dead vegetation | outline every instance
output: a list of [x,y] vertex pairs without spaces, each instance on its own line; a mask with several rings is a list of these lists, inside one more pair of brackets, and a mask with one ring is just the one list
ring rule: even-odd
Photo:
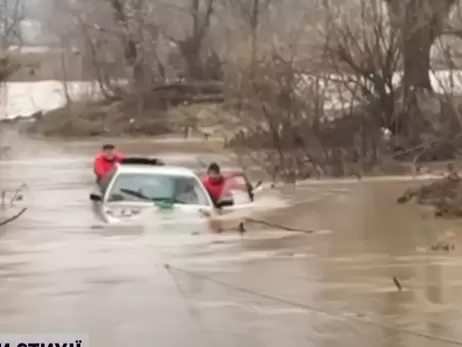
[[[415,9],[410,5],[402,6],[392,1],[363,1],[358,6],[340,5],[323,1],[322,11],[316,9],[315,16],[323,18],[323,24],[314,21],[300,32],[291,32],[280,45],[266,46],[250,59],[237,58],[234,65],[229,64],[231,78],[226,79],[227,95],[232,102],[235,117],[221,117],[228,128],[240,129],[227,143],[241,155],[252,156],[252,161],[263,166],[272,177],[290,181],[313,176],[332,175],[337,176],[352,175],[359,176],[376,172],[387,163],[404,161],[413,163],[416,172],[420,162],[455,159],[461,144],[460,99],[457,88],[448,88],[441,79],[430,85],[430,48],[442,31],[441,26],[455,3],[448,1],[436,6],[422,1],[423,8]],[[313,37],[310,54],[305,56],[306,36]],[[420,46],[425,41],[417,59],[409,46]],[[447,66],[454,65],[455,54],[446,55]],[[412,12],[412,24],[405,20]],[[357,11],[358,15],[353,17],[349,11]],[[416,60],[409,65],[411,54]]]
[[[447,88],[446,82],[430,83],[431,51],[442,35],[459,35],[462,21],[457,19],[457,2],[453,0],[422,0],[416,8],[414,2],[382,0],[351,2],[319,0],[297,4],[264,0],[236,1],[212,0],[170,1],[162,0],[102,0],[73,2],[57,1],[51,30],[59,37],[63,51],[78,51],[84,77],[93,80],[103,101],[83,106],[70,97],[65,108],[36,122],[35,128],[44,133],[72,135],[74,129],[80,136],[117,133],[155,135],[191,127],[202,133],[204,120],[193,115],[182,125],[172,116],[178,106],[216,103],[205,122],[224,138],[225,147],[235,153],[245,162],[260,165],[274,180],[293,181],[308,177],[362,175],[380,172],[385,166],[400,166],[402,161],[417,165],[424,161],[455,158],[461,144],[460,97],[455,88]],[[458,53],[443,49],[438,64],[452,71],[458,70]],[[63,63],[60,76],[65,80],[70,67]]]
[[462,217],[462,179],[458,173],[450,163],[447,168],[447,174],[442,178],[416,188],[409,189],[404,192],[402,196],[398,197],[397,202],[400,204],[404,204],[413,201],[420,205],[432,206],[434,209],[435,216],[449,218],[458,218]]

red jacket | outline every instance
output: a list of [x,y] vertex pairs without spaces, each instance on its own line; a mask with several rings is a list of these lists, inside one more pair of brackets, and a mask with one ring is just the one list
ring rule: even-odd
[[211,198],[214,202],[218,201],[222,196],[226,184],[226,180],[224,178],[220,181],[216,182],[216,181],[211,180],[209,176],[204,176],[202,180],[204,186],[208,192]]
[[99,153],[96,157],[94,161],[94,172],[98,181],[100,179],[104,176],[110,171],[112,170],[116,163],[120,161],[123,157],[124,156],[120,153],[115,153],[115,155],[114,160],[109,161],[104,157],[103,153]]

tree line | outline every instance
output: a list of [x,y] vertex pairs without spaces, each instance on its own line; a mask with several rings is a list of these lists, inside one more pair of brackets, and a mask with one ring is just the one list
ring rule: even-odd
[[[383,158],[420,160],[453,157],[457,155],[460,142],[460,110],[457,92],[457,74],[451,74],[452,82],[449,86],[446,79],[432,82],[431,78],[434,68],[457,72],[460,55],[457,49],[457,41],[462,34],[459,0],[308,0],[304,1],[240,0],[52,0],[48,30],[64,48],[80,53],[85,73],[98,84],[107,100],[121,95],[151,93],[166,84],[176,83],[221,82],[223,87],[223,106],[228,112],[217,113],[216,118],[224,129],[233,129],[228,144],[236,149],[253,147],[264,148],[254,160],[270,163],[275,175],[291,172],[307,175],[321,171],[345,172],[349,162],[371,171]],[[439,66],[432,64],[432,53],[438,47]],[[448,40],[456,43],[447,45]]]

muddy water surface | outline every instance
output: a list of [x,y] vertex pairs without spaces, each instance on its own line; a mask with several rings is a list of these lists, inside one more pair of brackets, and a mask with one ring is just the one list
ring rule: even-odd
[[[257,217],[283,224],[320,231],[311,235],[267,229],[253,224],[242,238],[235,233],[224,235],[203,234],[194,236],[188,231],[170,234],[161,228],[121,229],[101,228],[90,207],[88,195],[92,187],[91,157],[100,143],[46,142],[20,138],[13,134],[5,134],[1,140],[13,144],[13,150],[0,165],[0,178],[4,186],[14,187],[24,181],[30,187],[25,202],[30,209],[22,218],[0,230],[0,332],[82,332],[90,334],[93,346],[157,345],[162,346],[292,346],[444,346],[448,344],[397,331],[403,329],[453,340],[462,340],[461,317],[462,258],[458,249],[452,253],[432,253],[425,250],[434,240],[436,233],[449,228],[457,232],[458,223],[433,221],[430,211],[395,205],[394,200],[410,182],[385,181],[337,182],[304,185],[295,189],[288,187],[281,192],[292,205]],[[168,160],[193,166],[197,155],[208,161],[200,142],[185,144],[140,141],[119,143],[126,152],[142,154],[161,154]],[[404,289],[399,293],[391,280],[394,275],[401,280]],[[257,293],[282,299],[277,301]],[[169,272],[163,264],[171,264]]]

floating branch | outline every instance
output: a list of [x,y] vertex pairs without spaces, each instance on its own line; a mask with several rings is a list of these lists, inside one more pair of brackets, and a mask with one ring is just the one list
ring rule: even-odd
[[22,216],[27,210],[27,208],[23,208],[15,215],[5,220],[0,222],[0,227],[5,226],[5,225],[10,223]]

